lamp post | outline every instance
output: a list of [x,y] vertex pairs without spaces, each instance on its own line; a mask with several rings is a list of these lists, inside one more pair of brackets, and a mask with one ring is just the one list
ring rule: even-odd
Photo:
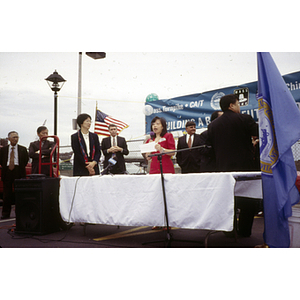
[[[82,90],[82,52],[79,52],[79,63],[78,82],[78,91],[77,110],[77,115],[81,114],[81,108]],[[90,57],[96,60],[97,59],[102,59],[106,57],[106,53],[104,52],[86,52],[85,54]],[[76,127],[76,121],[75,123],[75,129]]]
[[[52,74],[45,79],[47,82],[52,91],[54,91],[54,135],[57,135],[57,100],[58,94],[56,94],[60,91],[66,81],[61,75],[60,76],[56,70]],[[61,85],[59,84],[62,83]],[[51,84],[52,82],[52,86]]]

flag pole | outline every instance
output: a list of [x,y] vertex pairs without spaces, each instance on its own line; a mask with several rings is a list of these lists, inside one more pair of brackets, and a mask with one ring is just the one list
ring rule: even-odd
[[98,105],[98,103],[96,100],[96,105],[95,118],[94,127],[94,131],[95,133],[95,129],[97,117],[97,113],[98,107],[97,109]]

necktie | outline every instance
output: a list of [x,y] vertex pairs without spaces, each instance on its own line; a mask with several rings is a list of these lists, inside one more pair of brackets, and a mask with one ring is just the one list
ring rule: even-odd
[[14,168],[14,147],[12,147],[10,156],[9,169],[9,170],[13,170]]
[[191,148],[192,144],[191,136],[190,134],[188,141],[188,147]]
[[[116,141],[114,136],[113,139],[113,146],[116,146]],[[116,155],[114,152],[112,155],[112,158],[116,157]]]

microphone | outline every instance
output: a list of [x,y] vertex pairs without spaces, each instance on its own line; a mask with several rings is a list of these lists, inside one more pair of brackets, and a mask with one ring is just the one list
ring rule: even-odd
[[150,133],[151,140],[152,139],[153,140],[155,136],[155,134],[152,130]]
[[117,163],[116,159],[112,158],[111,157],[108,161],[109,165],[112,166],[116,164]]
[[108,164],[107,167],[101,172],[101,176],[102,175],[106,174],[108,169],[115,165],[117,162],[115,159],[111,158],[108,160]]

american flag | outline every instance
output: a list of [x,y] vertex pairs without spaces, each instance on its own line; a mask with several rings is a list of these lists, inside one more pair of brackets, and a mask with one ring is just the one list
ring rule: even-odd
[[97,109],[96,108],[96,113],[95,124],[94,133],[98,134],[99,135],[110,136],[110,134],[108,130],[108,125],[110,124],[114,124],[117,126],[118,132],[119,133],[124,129],[130,126],[127,124],[108,115]]

